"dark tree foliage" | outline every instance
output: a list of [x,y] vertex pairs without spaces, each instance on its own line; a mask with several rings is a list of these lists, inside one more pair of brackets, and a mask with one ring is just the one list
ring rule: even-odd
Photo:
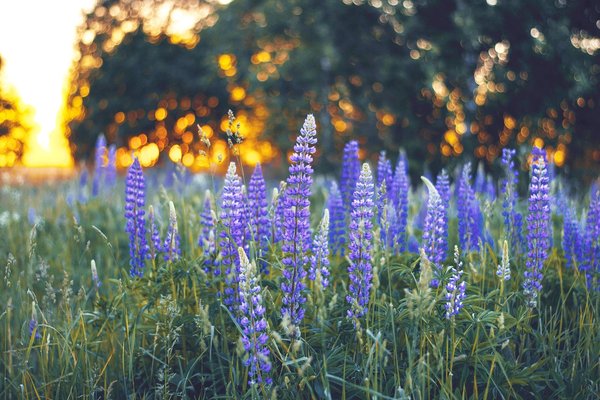
[[[124,146],[130,137],[152,130],[156,122],[146,116],[167,99],[192,99],[191,110],[218,130],[220,118],[228,107],[257,114],[259,106],[268,109],[260,137],[271,141],[285,155],[306,112],[315,113],[320,126],[321,166],[337,164],[344,142],[357,137],[366,151],[385,147],[392,156],[402,146],[421,171],[424,160],[433,170],[462,152],[493,162],[505,146],[530,145],[541,138],[558,165],[577,169],[582,174],[596,174],[600,160],[600,142],[595,131],[600,124],[598,78],[600,71],[600,7],[591,1],[497,1],[496,5],[458,0],[370,1],[339,1],[297,0],[283,2],[272,0],[234,1],[227,6],[181,1],[171,9],[197,7],[200,17],[192,30],[197,39],[192,43],[176,42],[166,23],[162,28],[151,28],[148,18],[140,13],[139,0],[101,1],[81,29],[80,57],[74,68],[70,104],[78,96],[83,97],[81,110],[73,112],[68,122],[75,155],[80,158],[88,155],[98,133],[105,132],[110,140]],[[170,128],[185,111],[175,107],[164,123],[170,135],[164,149],[180,141]],[[134,21],[136,25],[118,44],[106,45],[123,21]],[[114,125],[114,116],[119,110],[129,116],[124,123]],[[222,54],[234,56],[232,64],[224,67],[220,62]],[[234,97],[233,88],[244,88],[244,96]],[[85,97],[77,91],[82,84],[90,88]],[[188,149],[192,152],[199,147],[195,141]],[[121,14],[113,19],[115,5]],[[155,8],[164,2],[154,0]],[[139,117],[129,118],[133,110]]]

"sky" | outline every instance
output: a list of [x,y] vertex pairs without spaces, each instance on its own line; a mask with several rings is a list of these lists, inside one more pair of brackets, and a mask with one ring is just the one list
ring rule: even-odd
[[93,6],[95,0],[0,0],[0,54],[4,60],[3,73],[3,80],[16,89],[23,102],[33,107],[35,111],[34,119],[38,128],[28,144],[30,150],[24,155],[23,164],[31,166],[69,166],[72,162],[66,140],[61,129],[57,127],[59,112],[64,100],[63,94],[74,53],[77,27],[83,19],[82,11],[89,9]]

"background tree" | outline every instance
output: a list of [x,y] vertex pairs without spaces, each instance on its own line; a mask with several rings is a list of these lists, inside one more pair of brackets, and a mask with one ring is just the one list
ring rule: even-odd
[[[74,67],[67,120],[76,157],[88,156],[96,135],[104,131],[110,140],[122,146],[121,155],[126,161],[129,149],[152,148],[152,164],[158,157],[157,149],[169,151],[172,159],[183,157],[184,164],[200,168],[207,165],[207,158],[197,153],[201,148],[193,126],[200,121],[211,134],[225,130],[228,121],[222,118],[229,106],[238,112],[248,140],[241,152],[245,162],[277,160],[289,150],[293,137],[306,113],[314,112],[320,124],[321,165],[337,164],[344,142],[357,137],[366,151],[383,147],[393,154],[402,146],[413,160],[427,160],[433,170],[464,151],[481,160],[495,161],[504,146],[544,145],[557,165],[596,173],[600,160],[600,145],[596,137],[598,95],[600,10],[587,1],[561,2],[534,1],[468,2],[460,0],[373,1],[266,0],[234,1],[226,6],[213,3],[153,1],[150,14],[137,0],[101,1],[80,30],[80,56]],[[217,159],[225,154],[226,141],[214,135],[216,145],[207,156]],[[181,14],[188,15],[187,29],[181,29]]]

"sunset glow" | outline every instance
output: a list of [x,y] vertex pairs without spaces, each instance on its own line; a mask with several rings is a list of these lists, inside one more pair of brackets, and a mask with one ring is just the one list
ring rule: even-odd
[[33,121],[35,125],[31,137],[27,140],[23,163],[28,166],[56,166],[67,167],[72,166],[73,162],[59,117],[64,100],[64,90],[69,69],[72,61],[76,36],[76,28],[83,18],[82,11],[94,4],[93,0],[76,1],[60,0],[49,2],[12,0],[3,3],[3,8],[0,17],[0,54],[4,60],[3,77],[6,83],[15,88],[24,103],[30,105],[34,110]]

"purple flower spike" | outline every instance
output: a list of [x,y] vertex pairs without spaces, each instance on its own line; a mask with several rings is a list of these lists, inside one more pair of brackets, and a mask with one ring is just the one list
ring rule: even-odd
[[372,173],[368,164],[364,163],[353,197],[350,230],[349,257],[350,263],[348,270],[350,280],[346,299],[350,306],[347,314],[348,318],[360,318],[366,314],[368,307],[372,278],[371,254],[373,238],[372,232],[374,228],[372,224],[374,203],[374,187]]
[[306,298],[303,292],[305,285],[303,281],[306,274],[306,266],[311,243],[310,236],[310,199],[313,170],[311,166],[316,142],[316,126],[314,116],[310,113],[306,119],[295,144],[293,153],[290,159],[289,175],[284,198],[284,214],[282,234],[283,240],[282,248],[283,252],[283,281],[281,285],[283,295],[282,318],[289,324],[288,329],[292,336],[299,336],[299,326],[304,316],[304,305]]
[[[243,192],[241,180],[236,171],[236,164],[231,161],[226,175],[221,200],[221,220],[223,225],[223,229],[220,234],[221,263],[225,270],[225,281],[226,285],[224,302],[229,308],[234,315],[235,313],[236,298],[238,294],[237,285],[239,278],[239,262],[237,248],[244,246],[245,226],[245,209],[243,201]],[[217,270],[214,275],[218,275]]]
[[433,184],[426,177],[420,177],[427,187],[429,192],[427,210],[423,235],[423,244],[425,253],[427,257],[433,265],[434,277],[431,282],[431,287],[438,287],[442,263],[445,258],[445,248],[447,248],[447,240],[445,233],[447,230],[447,221],[445,220],[446,212],[446,205],[443,204],[442,199]]
[[283,236],[283,225],[285,217],[284,213],[286,201],[285,202],[286,192],[286,184],[283,180],[280,184],[279,188],[274,188],[272,198],[272,204],[274,216],[273,228],[273,242],[276,243],[281,241]]
[[529,202],[527,222],[527,234],[528,254],[524,276],[523,288],[528,307],[533,308],[537,306],[539,294],[542,288],[542,273],[543,265],[548,255],[548,251],[550,246],[551,224],[550,196],[549,191],[549,181],[546,160],[546,154],[544,150],[534,147],[532,151],[532,168],[531,179],[529,187]]
[[130,274],[132,277],[139,276],[143,276],[144,261],[147,256],[148,248],[146,240],[146,236],[145,213],[144,209],[145,203],[145,182],[143,172],[139,161],[136,157],[127,172],[125,194],[125,209],[126,231],[129,235],[130,259]]
[[265,312],[256,267],[253,263],[250,262],[243,248],[239,246],[238,251],[238,256],[240,261],[239,290],[239,302],[238,309],[240,318],[239,321],[242,331],[242,342],[246,355],[244,365],[249,368],[249,385],[262,384],[270,385],[273,381],[270,377],[271,364],[269,360],[270,351],[267,346],[268,339],[268,335],[267,331],[268,327],[267,322],[264,316]]
[[116,156],[116,152],[117,148],[114,144],[109,146],[108,153],[108,163],[106,167],[106,178],[105,176],[106,185],[111,188],[115,186],[117,181],[117,173]]
[[440,196],[444,210],[443,217],[443,234],[444,242],[441,248],[443,255],[444,260],[447,256],[448,252],[448,211],[450,207],[450,200],[451,196],[450,187],[449,176],[444,168],[438,175],[436,179],[436,189]]
[[463,273],[462,267],[462,263],[459,258],[458,247],[455,246],[455,253],[454,257],[455,267],[451,267],[452,274],[446,286],[446,302],[445,306],[446,314],[446,319],[450,319],[457,315],[463,307],[463,302],[466,297],[466,281],[459,281]]
[[344,256],[346,237],[346,232],[345,212],[342,198],[335,180],[331,185],[330,193],[328,198],[327,207],[330,211],[329,240],[329,245],[333,255],[337,255],[339,253],[342,257]]
[[407,234],[408,212],[408,197],[410,189],[410,184],[407,169],[406,160],[403,154],[401,154],[398,160],[392,184],[391,196],[393,205],[395,209],[396,219],[395,223],[393,226],[394,236],[393,240],[397,245],[398,251],[403,252],[407,250]]
[[573,207],[569,206],[565,200],[564,204],[559,209],[564,210],[563,223],[563,238],[562,245],[566,261],[566,268],[572,268],[575,264],[581,268],[582,264],[581,262],[583,258],[583,248],[582,243],[585,243],[585,238],[574,210]]
[[[267,254],[268,248],[269,235],[271,231],[270,224],[270,220],[268,215],[266,193],[266,186],[262,171],[261,164],[257,163],[252,176],[248,184],[248,209],[249,213],[248,218],[250,226],[250,238],[257,244],[258,258],[261,259]],[[261,261],[261,273],[269,274],[267,263]]]
[[503,211],[505,235],[514,253],[521,253],[524,243],[522,232],[522,227],[523,223],[522,216],[516,209],[517,199],[517,194],[518,172],[515,168],[513,159],[516,153],[515,149],[503,149],[502,161],[505,177],[502,182],[501,189],[503,196]]
[[388,195],[392,192],[392,187],[393,175],[391,161],[387,159],[385,151],[381,151],[379,156],[377,170],[377,188],[380,188],[385,181],[386,188]]
[[329,282],[328,278],[330,274],[329,269],[330,262],[329,261],[329,250],[327,237],[329,232],[329,211],[325,208],[323,217],[313,241],[311,261],[308,273],[309,280],[316,280],[321,282],[323,289],[327,287]]
[[162,252],[162,245],[160,235],[160,233],[156,224],[156,221],[154,209],[152,205],[150,205],[148,214],[149,222],[151,233],[150,249],[148,250],[150,251],[149,255],[151,259],[154,259],[159,252]]
[[[206,273],[210,272],[212,265],[211,259],[212,260],[216,254],[215,231],[215,215],[212,204],[212,196],[210,190],[206,190],[202,213],[200,215],[201,233],[198,240],[198,244],[202,249],[205,256],[209,259],[205,260],[204,269]],[[215,271],[215,276],[220,272],[217,268]]]
[[458,225],[460,245],[465,252],[476,251],[479,249],[479,241],[481,238],[481,227],[482,217],[478,202],[475,196],[475,193],[470,183],[471,168],[471,164],[467,163],[464,168],[459,182],[457,207],[458,215]]
[[169,225],[163,247],[165,253],[164,256],[165,261],[176,261],[181,256],[180,239],[178,228],[176,212],[173,202],[169,200]]
[[359,146],[357,141],[350,141],[345,145],[344,149],[341,175],[340,188],[344,205],[346,210],[349,214],[351,206],[354,190],[359,177],[360,172],[359,151]]
[[600,290],[600,190],[596,186],[592,188],[590,196],[590,202],[586,220],[586,227],[584,237],[584,246],[581,265],[580,269],[585,271],[587,283],[590,289]]

